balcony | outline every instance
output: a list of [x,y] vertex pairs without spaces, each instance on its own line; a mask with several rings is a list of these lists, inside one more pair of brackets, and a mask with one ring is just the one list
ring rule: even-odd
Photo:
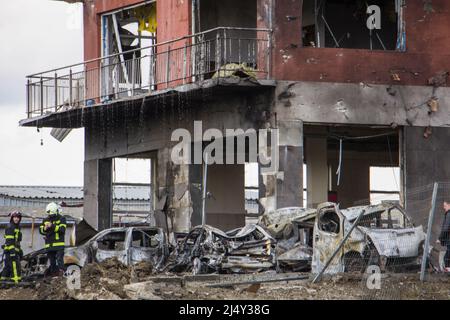
[[131,99],[176,87],[208,81],[218,81],[223,78],[236,77],[247,77],[257,79],[271,79],[271,31],[266,29],[232,28],[221,27],[147,47],[108,56],[65,67],[27,76],[27,118],[31,119],[57,113],[100,105],[105,105],[123,99]]

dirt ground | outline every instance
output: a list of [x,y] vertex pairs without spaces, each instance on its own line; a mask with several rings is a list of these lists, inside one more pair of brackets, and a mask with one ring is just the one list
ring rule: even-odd
[[[312,284],[311,279],[253,284],[248,283],[230,285],[230,283],[245,282],[259,278],[274,279],[281,276],[286,277],[300,276],[297,274],[280,274],[268,273],[256,275],[218,275],[194,277],[190,275],[153,275],[151,266],[145,263],[129,268],[114,260],[108,260],[100,264],[91,264],[82,269],[81,276],[81,290],[69,290],[65,278],[41,279],[28,288],[12,288],[0,290],[0,300],[102,300],[137,299],[160,300],[206,299],[235,300],[250,300],[254,299],[263,300],[303,300],[382,299],[396,300],[403,299],[450,299],[450,275],[432,275],[427,282],[421,283],[418,274],[384,275],[380,280],[380,289],[367,289],[367,279],[360,275],[352,274],[338,275],[331,277],[326,277],[318,283]],[[223,287],[210,287],[219,284]]]

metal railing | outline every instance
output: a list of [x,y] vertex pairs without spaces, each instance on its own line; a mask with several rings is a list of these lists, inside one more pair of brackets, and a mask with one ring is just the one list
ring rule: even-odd
[[261,79],[269,79],[271,64],[271,32],[267,29],[233,28],[218,27],[214,29],[146,47],[115,54],[52,70],[27,76],[27,114],[28,118],[69,110],[75,108],[88,107],[95,104],[112,102],[119,99],[135,96],[184,84],[193,83],[212,78],[222,78],[238,74],[242,74]]

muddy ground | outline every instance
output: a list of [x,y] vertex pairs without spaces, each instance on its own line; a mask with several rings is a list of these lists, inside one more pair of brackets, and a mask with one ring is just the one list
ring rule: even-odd
[[[450,276],[442,274],[429,277],[428,282],[420,283],[418,274],[383,275],[379,282],[380,289],[368,289],[367,285],[368,279],[358,274],[349,274],[326,277],[318,283],[312,284],[310,279],[253,284],[249,283],[258,279],[277,279],[281,277],[297,277],[301,274],[283,274],[267,273],[255,275],[214,275],[194,277],[190,275],[156,275],[152,273],[152,268],[147,264],[143,263],[132,268],[127,267],[114,260],[109,260],[99,264],[92,264],[85,267],[81,273],[81,290],[69,290],[65,278],[42,279],[30,284],[28,288],[12,288],[0,290],[0,300],[6,299],[25,300],[76,300],[135,299],[148,300],[217,299],[250,300],[254,299],[263,300],[269,299],[296,300],[323,299],[327,300],[358,299],[428,299],[450,299]],[[309,277],[308,273],[303,276]],[[222,287],[212,287],[218,285]]]

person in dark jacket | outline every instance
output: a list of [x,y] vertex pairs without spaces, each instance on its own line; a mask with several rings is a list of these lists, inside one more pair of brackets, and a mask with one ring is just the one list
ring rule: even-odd
[[446,270],[444,271],[450,271],[448,268],[450,267],[450,203],[444,201],[443,206],[443,210],[444,208],[445,215],[441,230],[439,237],[439,242],[441,245],[446,247],[446,252],[444,258],[444,266]]
[[2,246],[4,254],[4,267],[0,278],[3,282],[7,281],[11,281],[17,284],[21,281],[21,276],[20,261],[23,254],[20,244],[22,238],[22,234],[20,228],[20,223],[23,215],[19,212],[13,212],[9,214],[10,218],[10,222],[5,230],[4,236],[5,240],[5,244]]
[[46,272],[46,276],[59,276],[63,275],[65,269],[64,264],[65,233],[67,226],[65,217],[61,215],[61,207],[55,203],[51,203],[47,206],[46,211],[48,217],[44,219],[40,226],[39,231],[44,237],[45,241],[45,247],[50,264],[49,268]]

